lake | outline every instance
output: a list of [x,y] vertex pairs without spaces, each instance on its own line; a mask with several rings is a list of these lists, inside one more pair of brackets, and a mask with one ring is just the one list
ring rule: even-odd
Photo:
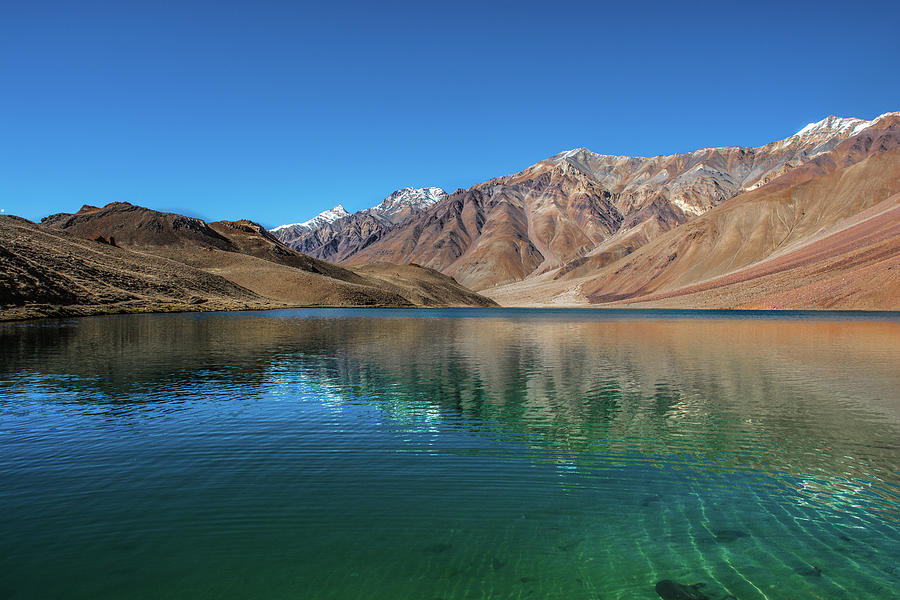
[[887,599],[900,595],[900,316],[896,313],[804,313],[491,309],[415,310],[309,310],[271,312],[112,316],[0,325],[0,599],[214,598],[457,599],[469,598],[654,599],[661,579],[691,586],[694,597],[753,599]]

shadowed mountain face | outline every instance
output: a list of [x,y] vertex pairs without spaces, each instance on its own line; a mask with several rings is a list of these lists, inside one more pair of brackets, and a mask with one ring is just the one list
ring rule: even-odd
[[[402,222],[389,225],[371,223],[351,234],[335,233],[350,217],[331,223],[329,244],[305,246],[306,251],[347,264],[377,261],[419,263],[451,275],[471,289],[483,290],[502,303],[600,302],[647,293],[650,289],[638,285],[621,292],[590,285],[583,289],[584,278],[616,270],[627,256],[673,230],[678,231],[720,205],[727,205],[744,196],[794,186],[887,151],[878,144],[861,148],[893,126],[899,116],[894,112],[869,122],[831,117],[807,127],[790,138],[756,148],[733,147],[702,149],[690,153],[645,158],[599,155],[582,148],[564,152],[513,175],[496,178],[454,194]],[[888,197],[887,188],[878,196],[857,197],[855,186],[845,186],[832,200],[850,207],[823,219],[831,224]],[[742,250],[745,265],[764,259],[773,249],[752,243]],[[702,261],[692,272],[696,282],[722,272],[705,270]],[[850,138],[857,140],[855,150],[844,142]],[[779,236],[777,222],[769,235]]]

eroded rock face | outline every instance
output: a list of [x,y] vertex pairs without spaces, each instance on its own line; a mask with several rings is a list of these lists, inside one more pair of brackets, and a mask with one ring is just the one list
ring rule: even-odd
[[[512,175],[499,177],[407,212],[400,218],[385,219],[371,209],[324,223],[287,243],[316,257],[343,263],[363,263],[375,260],[398,263],[417,262],[451,275],[468,287],[479,290],[537,277],[550,272],[564,279],[584,276],[618,260],[673,229],[691,221],[731,198],[769,185],[805,165],[821,160],[848,138],[862,139],[865,132],[882,126],[897,114],[890,114],[871,121],[831,117],[809,125],[791,137],[758,148],[732,147],[702,149],[689,153],[651,157],[628,157],[597,154],[582,148],[561,153]],[[862,141],[856,151],[861,155],[871,153]]]
[[[765,186],[749,191],[651,241],[615,262],[583,275],[582,290],[593,302],[602,303],[641,298],[662,301],[681,295],[706,293],[710,298],[717,288],[731,287],[730,297],[735,306],[753,305],[755,300],[771,296],[773,304],[767,307],[785,307],[783,293],[794,283],[779,280],[780,274],[793,270],[792,280],[811,286],[795,299],[801,306],[827,308],[834,306],[852,287],[869,288],[868,282],[882,281],[883,276],[900,257],[897,213],[900,197],[900,115],[866,130]],[[813,290],[819,282],[839,274],[841,280],[833,282],[830,290]],[[738,294],[742,286],[755,286],[754,291],[745,297]],[[853,299],[843,308],[865,307]]]

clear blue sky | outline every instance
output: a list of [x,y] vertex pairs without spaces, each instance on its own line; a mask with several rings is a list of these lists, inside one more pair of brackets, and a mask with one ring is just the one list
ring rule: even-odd
[[900,2],[655,3],[641,2],[389,2],[205,1],[157,2],[32,0],[0,3],[0,209],[34,220],[51,213],[122,201],[214,219],[252,218],[268,226],[303,220],[340,202],[351,211],[371,206],[399,187],[441,186],[449,191],[517,170],[560,151],[581,146],[609,154],[656,155],[719,145],[759,145],[779,139],[828,114],[868,118],[900,108]]

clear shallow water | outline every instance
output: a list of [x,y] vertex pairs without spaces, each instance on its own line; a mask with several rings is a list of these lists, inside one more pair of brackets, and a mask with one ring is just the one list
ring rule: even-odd
[[117,316],[0,326],[0,599],[45,598],[658,598],[653,587],[661,579],[697,584],[708,598],[895,598],[900,580],[900,324],[899,316],[639,311],[452,310],[448,311],[304,310],[262,313]]

